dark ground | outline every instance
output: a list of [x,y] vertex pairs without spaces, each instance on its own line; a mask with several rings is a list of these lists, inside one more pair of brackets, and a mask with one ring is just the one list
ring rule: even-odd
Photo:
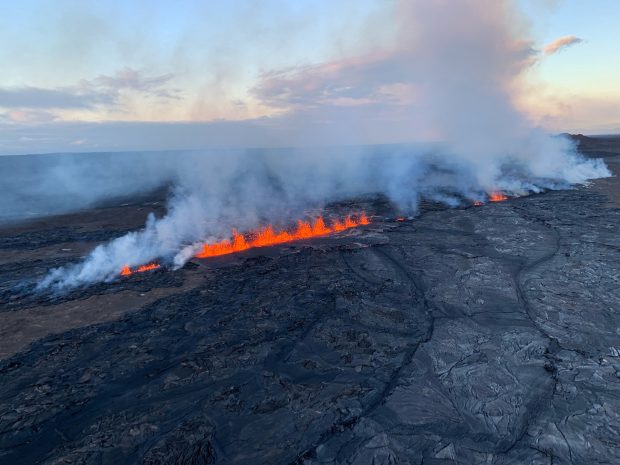
[[[375,222],[337,237],[254,252],[214,262],[196,260],[180,271],[159,271],[77,291],[64,298],[16,296],[13,285],[80,257],[97,243],[141,226],[147,213],[163,207],[149,200],[0,229],[0,434],[0,463],[5,464],[341,464],[620,464],[620,181],[614,177],[572,190],[550,192],[474,208],[428,210],[413,221],[401,223],[386,219],[386,206],[374,203]],[[620,171],[620,140],[583,140],[583,152],[604,156],[613,172]]]

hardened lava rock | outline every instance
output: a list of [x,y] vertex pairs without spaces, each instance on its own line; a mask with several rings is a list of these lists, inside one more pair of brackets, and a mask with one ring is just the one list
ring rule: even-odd
[[[218,261],[196,261],[180,271],[167,270],[80,290],[51,302],[12,303],[13,310],[0,313],[4,360],[0,364],[0,463],[15,464],[383,464],[620,464],[620,180],[611,178],[572,190],[558,191],[469,208],[428,210],[411,222],[378,217],[369,225],[344,235],[263,250]],[[19,263],[2,262],[1,269],[19,270]],[[608,153],[607,162],[617,172],[616,158]]]

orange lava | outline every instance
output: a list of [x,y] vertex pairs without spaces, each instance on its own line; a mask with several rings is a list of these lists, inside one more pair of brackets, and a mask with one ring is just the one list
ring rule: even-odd
[[407,219],[403,217],[400,217],[396,218],[396,221],[399,222],[405,222],[406,220]]
[[[274,245],[304,239],[328,235],[371,223],[366,214],[355,216],[348,215],[344,220],[334,220],[329,227],[321,216],[311,223],[298,220],[296,227],[293,231],[277,231],[270,225],[244,235],[233,229],[233,235],[232,240],[225,240],[211,244],[204,244],[201,251],[195,256],[199,258],[206,258],[230,254],[254,248]],[[120,271],[120,276],[127,276],[157,269],[162,266],[156,263],[151,263],[132,269],[126,264]]]
[[161,267],[159,264],[153,263],[149,263],[151,264],[142,265],[133,270],[127,265],[125,265],[122,269],[120,273],[121,276],[129,276],[135,273],[140,273],[157,269]]
[[371,223],[365,213],[358,216],[348,216],[343,220],[334,220],[329,227],[321,216],[315,219],[313,223],[298,220],[295,229],[291,231],[283,230],[277,232],[271,224],[245,235],[233,229],[232,234],[232,239],[210,244],[204,244],[201,251],[195,256],[199,258],[206,258],[230,254],[254,248],[268,246],[328,235]]
[[497,202],[506,200],[509,198],[501,192],[497,191],[494,192],[492,192],[489,196],[489,201],[493,202]]

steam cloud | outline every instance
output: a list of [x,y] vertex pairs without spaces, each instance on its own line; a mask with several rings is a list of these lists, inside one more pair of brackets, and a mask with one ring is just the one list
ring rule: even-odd
[[[158,219],[151,216],[143,230],[131,233],[98,247],[82,262],[66,268],[52,270],[39,284],[39,288],[63,289],[115,278],[123,265],[135,266],[156,259],[181,267],[195,252],[198,244],[228,237],[231,227],[252,228],[264,223],[296,218],[308,208],[321,206],[330,201],[378,192],[386,194],[401,210],[415,212],[420,198],[429,198],[457,206],[462,198],[481,200],[489,191],[498,190],[519,195],[547,188],[554,189],[611,175],[602,161],[581,158],[568,138],[549,135],[531,125],[512,103],[512,97],[519,87],[518,79],[531,61],[533,48],[522,36],[523,26],[514,20],[516,14],[509,1],[432,1],[415,0],[399,3],[397,14],[400,22],[400,46],[388,54],[391,61],[398,57],[401,69],[406,69],[411,79],[406,84],[415,89],[416,100],[407,108],[411,113],[411,133],[416,131],[414,121],[422,116],[432,124],[440,143],[423,146],[408,145],[321,150],[317,149],[206,153],[184,157],[173,170],[176,187],[166,216]],[[316,140],[321,141],[321,134],[312,134]]]
[[543,52],[548,55],[554,54],[566,48],[579,43],[583,42],[583,40],[577,37],[573,36],[565,36],[557,39],[543,47]]
[[170,153],[160,152],[134,153],[59,154],[53,155],[5,156],[0,158],[0,192],[4,193],[0,207],[0,222],[7,222],[24,218],[64,213],[86,208],[103,200],[152,190],[164,184],[174,182],[178,175]]

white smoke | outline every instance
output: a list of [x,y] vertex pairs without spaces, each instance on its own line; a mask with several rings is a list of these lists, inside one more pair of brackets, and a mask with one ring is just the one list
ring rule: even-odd
[[[180,267],[193,255],[198,244],[228,237],[232,228],[249,229],[264,223],[296,219],[308,208],[320,207],[327,202],[377,192],[385,194],[402,210],[414,213],[422,196],[456,207],[462,199],[480,200],[489,192],[497,190],[520,195],[548,188],[560,188],[611,174],[601,160],[585,159],[576,153],[574,144],[567,138],[549,135],[531,125],[528,120],[515,106],[512,99],[523,73],[531,63],[532,47],[523,37],[524,27],[516,21],[516,13],[508,1],[463,0],[457,1],[440,0],[434,1],[402,1],[397,10],[397,18],[401,25],[398,47],[388,55],[387,62],[399,61],[399,70],[405,69],[417,97],[409,107],[412,134],[416,131],[415,121],[423,117],[433,128],[441,143],[426,147],[394,146],[340,149],[318,149],[211,153],[178,160],[178,185],[165,218],[150,217],[143,231],[131,233],[98,247],[82,262],[69,267],[54,270],[39,284],[39,288],[63,289],[116,278],[123,265],[135,266],[157,259]],[[309,134],[317,141],[323,140],[321,132]],[[341,121],[336,126],[339,131],[346,122]]]
[[86,208],[104,201],[150,191],[174,181],[176,177],[174,164],[166,152],[120,152],[118,153],[93,153],[4,156],[0,157],[0,190],[2,197],[0,204],[0,222],[9,222],[25,218],[64,213]]

